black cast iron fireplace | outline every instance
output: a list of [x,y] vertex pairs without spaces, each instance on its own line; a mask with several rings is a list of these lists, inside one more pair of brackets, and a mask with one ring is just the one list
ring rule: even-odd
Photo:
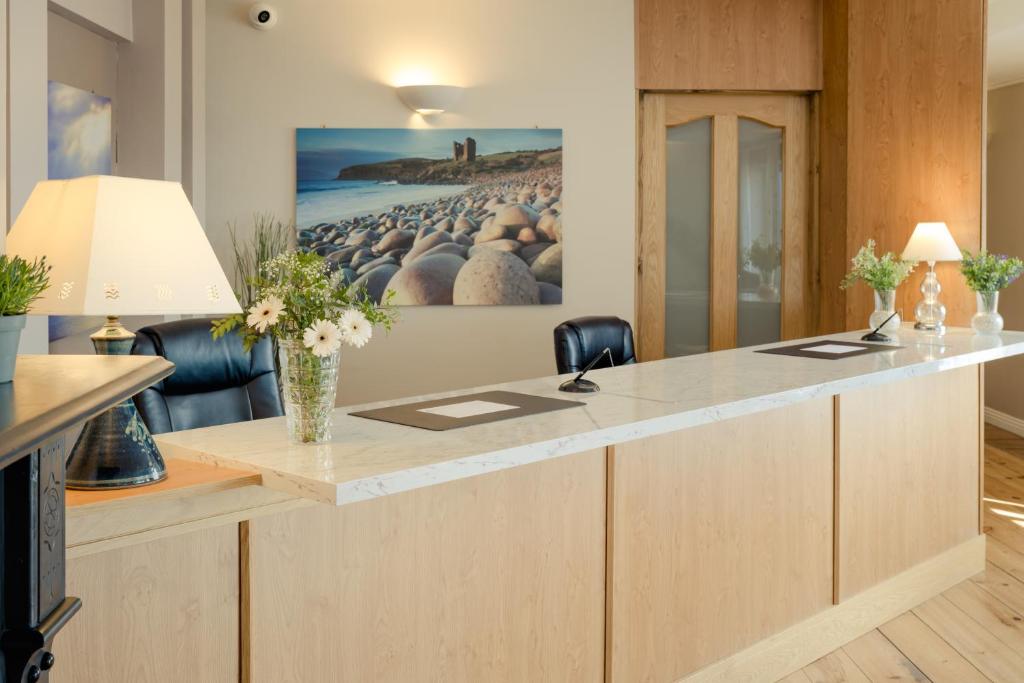
[[65,596],[64,547],[64,438],[58,437],[33,450],[4,458],[0,463],[0,509],[2,513],[2,530],[0,534],[0,556],[3,560],[0,578],[0,683],[33,683],[46,680],[55,662],[51,647],[54,637],[82,605],[79,599]]

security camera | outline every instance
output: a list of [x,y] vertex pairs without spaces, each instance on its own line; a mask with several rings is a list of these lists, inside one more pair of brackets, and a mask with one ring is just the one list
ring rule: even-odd
[[249,20],[251,25],[255,28],[261,30],[268,30],[274,27],[278,20],[278,11],[270,5],[263,3],[256,3],[251,6],[249,10]]

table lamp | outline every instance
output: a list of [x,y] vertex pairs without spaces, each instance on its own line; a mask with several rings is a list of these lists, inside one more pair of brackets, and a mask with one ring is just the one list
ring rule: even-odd
[[[7,238],[7,251],[30,260],[44,254],[51,265],[51,285],[33,306],[33,313],[57,315],[104,315],[108,321],[90,338],[97,354],[127,355],[136,337],[119,322],[120,315],[225,314],[241,311],[227,279],[179,182],[102,176],[38,182]],[[89,489],[128,488],[165,479],[165,464],[150,434],[131,400],[127,401],[86,423],[68,458],[66,480],[68,488]]]
[[938,299],[941,289],[935,270],[935,263],[941,261],[960,261],[963,257],[945,222],[924,222],[918,223],[902,254],[903,259],[917,262],[928,261],[929,269],[920,287],[923,298],[915,307],[916,329],[933,332],[940,335],[945,333],[944,321],[946,316],[946,308]]

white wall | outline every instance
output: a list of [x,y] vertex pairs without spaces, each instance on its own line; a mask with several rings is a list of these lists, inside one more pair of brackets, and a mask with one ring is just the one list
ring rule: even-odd
[[182,0],[134,0],[133,21],[134,41],[120,46],[118,84],[120,100],[119,114],[118,174],[131,177],[176,180],[182,180]]
[[253,212],[271,211],[290,220],[294,215],[295,127],[399,127],[424,125],[396,99],[391,84],[408,68],[433,71],[435,80],[469,87],[454,113],[441,116],[437,127],[552,127],[564,129],[565,277],[564,305],[547,307],[401,308],[402,321],[390,337],[344,354],[339,403],[346,404],[553,374],[552,328],[562,320],[586,314],[613,314],[632,320],[634,300],[635,180],[635,93],[633,87],[633,4],[622,0],[536,0],[350,1],[277,0],[281,22],[269,33],[252,30],[245,19],[248,1],[207,0],[207,231],[224,265],[230,264],[226,223],[247,224]]
[[[8,56],[9,60],[8,87],[8,164],[10,175],[8,189],[8,228],[13,223],[36,183],[47,178],[47,4],[34,0],[8,0]],[[48,342],[46,316],[30,316],[19,345],[19,353],[46,353]]]
[[8,209],[9,173],[8,140],[9,135],[7,111],[9,106],[8,101],[8,11],[7,0],[0,0],[0,254],[5,253],[6,234],[10,224],[10,219]]
[[[1021,181],[1024,176],[1024,83],[988,91],[987,203],[987,248],[994,253],[1003,253],[1024,258],[1024,195],[1021,191]],[[1015,357],[987,364],[986,376],[986,406],[1024,420],[1024,357]],[[1024,330],[1024,279],[1012,285],[1001,294],[1000,311],[1004,317],[1006,329]]]
[[133,35],[132,0],[48,0],[48,5],[50,10],[82,25],[97,34],[116,41],[132,41]]
[[205,41],[206,0],[182,0],[183,7],[182,46],[182,185],[201,223],[205,224],[206,188],[205,172],[206,136],[206,74]]

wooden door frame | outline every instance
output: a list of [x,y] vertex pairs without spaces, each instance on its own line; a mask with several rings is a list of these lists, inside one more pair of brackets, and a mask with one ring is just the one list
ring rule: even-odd
[[[666,151],[664,128],[704,118],[712,118],[712,149],[737,148],[736,125],[720,125],[730,119],[745,118],[788,130],[783,140],[785,186],[783,204],[782,339],[805,337],[814,327],[814,255],[815,213],[813,203],[816,146],[813,139],[815,109],[811,95],[792,93],[696,93],[640,92],[638,100],[638,174],[636,255],[637,259],[635,309],[638,354],[641,360],[664,358],[665,241]],[[737,225],[738,205],[735,153],[726,155],[732,166],[715,168],[716,153],[712,152],[712,195],[734,198],[728,203],[712,202],[710,248],[712,265],[728,253],[733,255],[721,262],[726,268],[735,270],[736,231],[727,228]],[[712,280],[709,295],[711,350],[735,347],[736,323],[736,272]],[[804,176],[804,182],[793,183],[787,179]],[[791,144],[798,139],[804,144]]]

